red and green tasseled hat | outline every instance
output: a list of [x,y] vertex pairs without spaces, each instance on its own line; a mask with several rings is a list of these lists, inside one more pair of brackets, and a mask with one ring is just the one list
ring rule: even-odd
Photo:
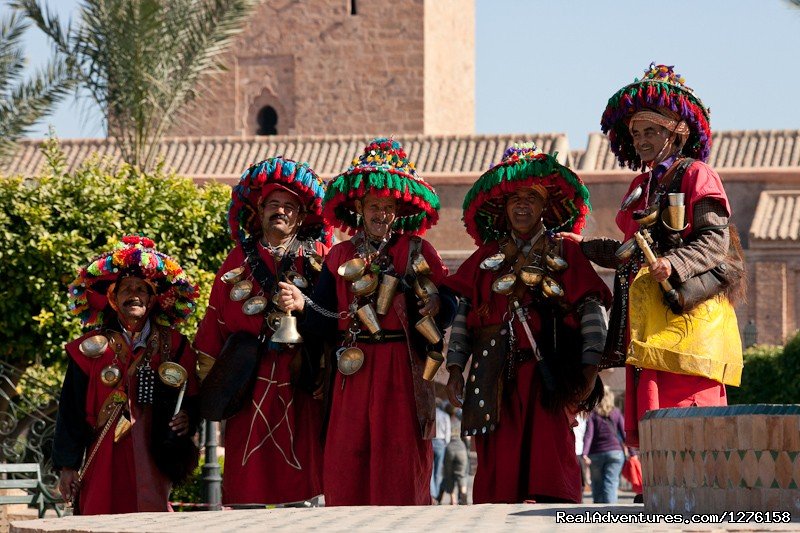
[[262,228],[258,213],[258,205],[272,192],[279,189],[284,189],[298,196],[305,209],[305,217],[297,236],[302,240],[311,239],[330,244],[332,233],[322,217],[322,205],[325,189],[323,180],[305,163],[300,163],[281,157],[272,157],[250,166],[244,173],[232,191],[228,214],[229,228],[233,239],[240,243],[248,234],[255,237],[261,236]]
[[196,308],[195,301],[199,295],[198,287],[191,282],[182,268],[174,259],[156,250],[154,242],[149,238],[136,235],[130,235],[122,238],[112,251],[105,252],[92,260],[87,266],[80,269],[76,278],[69,286],[69,307],[72,314],[80,318],[84,326],[94,326],[103,323],[105,311],[109,302],[108,293],[121,277],[134,276],[141,278],[151,286],[158,301],[158,305],[153,312],[153,317],[158,324],[173,326],[186,320]]
[[712,138],[710,127],[710,111],[686,84],[684,78],[674,72],[673,67],[651,63],[641,80],[637,79],[632,83],[617,91],[609,100],[601,119],[602,132],[608,135],[610,147],[622,165],[638,171],[643,167],[643,163],[634,149],[633,140],[628,128],[628,121],[634,113],[644,110],[653,110],[662,112],[686,123],[689,128],[690,133],[682,149],[682,155],[703,161],[707,160],[710,153]]
[[493,166],[480,177],[466,194],[463,205],[463,219],[467,231],[478,246],[488,242],[495,241],[508,234],[509,228],[506,220],[505,207],[506,198],[519,188],[544,188],[548,194],[542,216],[545,229],[551,232],[568,231],[580,233],[585,225],[585,218],[591,209],[588,190],[578,176],[568,168],[558,162],[555,156],[538,151],[532,142],[510,147],[505,152],[500,163]]
[[417,174],[414,164],[409,161],[407,155],[399,142],[390,138],[376,138],[366,146],[362,155],[353,161],[350,167],[343,173],[336,177],[328,184],[323,205],[323,214],[326,221],[334,227],[338,227],[352,235],[361,225],[361,219],[355,208],[355,200],[362,198],[371,191],[379,196],[391,196],[397,199],[397,212],[393,227],[393,231],[415,235],[422,235],[438,221],[440,202],[435,190]]

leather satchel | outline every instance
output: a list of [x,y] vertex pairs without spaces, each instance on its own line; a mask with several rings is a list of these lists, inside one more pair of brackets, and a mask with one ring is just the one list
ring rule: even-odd
[[201,385],[200,396],[200,413],[203,418],[213,421],[220,421],[230,418],[240,411],[246,402],[250,401],[255,383],[262,345],[256,336],[247,332],[241,331],[232,334],[227,340],[208,375]]

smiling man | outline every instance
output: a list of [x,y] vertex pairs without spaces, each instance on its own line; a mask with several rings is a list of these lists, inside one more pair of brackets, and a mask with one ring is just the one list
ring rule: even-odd
[[[464,223],[478,248],[444,284],[463,298],[450,340],[447,365],[450,374],[447,387],[451,403],[463,409],[462,432],[475,438],[478,462],[473,492],[474,503],[581,502],[582,489],[580,471],[575,455],[575,441],[571,426],[577,411],[590,409],[603,390],[595,376],[606,332],[602,308],[611,302],[608,289],[574,243],[562,244],[552,238],[552,232],[564,229],[581,231],[588,211],[588,192],[579,178],[550,155],[538,152],[532,142],[507,149],[501,162],[484,173],[469,190],[464,201]],[[456,334],[458,324],[464,324],[460,335]],[[466,368],[469,374],[465,384],[463,373]]]
[[[296,288],[284,283],[281,298],[285,307],[307,312],[306,332],[327,337],[339,348],[326,367],[331,370],[328,393],[330,408],[325,445],[324,480],[326,505],[425,505],[431,503],[432,439],[435,433],[435,403],[432,383],[422,377],[427,352],[442,350],[442,340],[424,338],[415,326],[425,317],[433,317],[440,330],[448,323],[455,306],[452,297],[427,291],[423,299],[415,286],[437,287],[448,273],[434,247],[419,237],[438,220],[439,200],[432,188],[419,177],[398,141],[381,138],[373,140],[348,170],[331,181],[326,194],[324,213],[329,223],[355,235],[331,248],[311,304],[306,305]],[[391,284],[394,290],[377,289]]]
[[[194,343],[198,355],[203,415],[212,420],[226,419],[224,439],[226,461],[223,474],[222,499],[225,505],[276,504],[307,501],[321,494],[323,402],[313,397],[318,385],[321,352],[312,348],[312,337],[303,344],[293,345],[271,342],[284,314],[275,298],[280,280],[290,280],[308,294],[315,286],[331,233],[320,215],[324,184],[308,165],[280,157],[273,157],[251,166],[233,189],[228,218],[231,235],[236,243],[218,272],[211,293],[207,312],[200,325]],[[242,366],[244,360],[252,361],[252,372]]]
[[[62,390],[53,447],[54,464],[60,471],[59,489],[66,499],[73,501],[77,514],[92,514],[167,511],[171,484],[181,481],[197,464],[197,450],[189,439],[197,422],[195,399],[198,389],[194,370],[195,355],[185,337],[172,328],[193,312],[197,289],[174,260],[155,250],[152,240],[137,236],[127,236],[114,251],[103,254],[81,270],[69,289],[72,311],[81,318],[84,325],[97,327],[66,346],[69,362]],[[161,380],[165,363],[179,364],[185,371],[186,399],[175,416],[178,389]]]

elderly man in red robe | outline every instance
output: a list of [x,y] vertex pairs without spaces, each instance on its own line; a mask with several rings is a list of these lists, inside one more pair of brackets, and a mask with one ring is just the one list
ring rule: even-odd
[[[537,152],[531,143],[508,148],[501,162],[482,175],[467,194],[464,203],[464,221],[478,248],[444,284],[463,298],[451,333],[447,364],[450,375],[447,386],[452,404],[463,407],[462,432],[475,438],[478,462],[473,492],[474,503],[581,502],[582,491],[580,469],[576,460],[572,427],[576,411],[590,409],[603,393],[596,371],[605,338],[604,307],[611,301],[608,289],[574,243],[561,244],[553,239],[553,231],[566,228],[580,232],[588,209],[588,192],[579,178],[550,155]],[[469,370],[465,383],[463,372]]]
[[743,261],[736,231],[729,223],[731,208],[719,175],[705,163],[710,153],[711,139],[708,109],[670,66],[651,64],[644,76],[613,94],[600,122],[620,163],[634,170],[649,169],[633,179],[616,219],[625,243],[614,239],[587,239],[570,232],[561,236],[578,243],[587,258],[601,266],[616,269],[614,303],[602,367],[626,366],[625,425],[627,445],[639,447],[638,422],[648,410],[676,407],[727,405],[725,385],[739,386],[742,369],[742,349],[733,304],[744,292]]
[[212,420],[226,419],[224,438],[225,453],[222,492],[223,504],[281,504],[311,500],[321,494],[323,402],[312,397],[318,385],[320,354],[299,343],[294,345],[271,342],[284,314],[277,304],[278,283],[285,279],[308,292],[314,287],[331,234],[320,215],[324,184],[308,165],[276,156],[251,166],[233,190],[229,216],[230,232],[236,244],[220,268],[212,288],[208,310],[196,334],[194,345],[198,353],[199,373],[203,383],[201,394],[201,415]]
[[193,400],[199,391],[195,374],[195,355],[186,338],[171,327],[185,320],[194,309],[197,290],[174,260],[155,250],[151,239],[127,235],[114,251],[102,254],[81,270],[69,288],[70,306],[85,326],[96,326],[92,330],[66,345],[69,363],[62,390],[53,447],[54,466],[60,469],[59,489],[67,500],[72,500],[76,514],[101,514],[167,511],[171,485],[183,480],[197,464],[198,451],[190,439],[198,420]]
[[423,379],[423,370],[428,352],[441,358],[441,330],[454,310],[454,298],[437,292],[448,271],[433,247],[419,237],[438,220],[439,200],[432,188],[419,177],[397,140],[379,138],[371,142],[352,166],[328,185],[323,213],[329,222],[355,235],[331,249],[312,300],[304,301],[295,287],[283,283],[282,302],[287,309],[306,310],[306,332],[324,335],[336,342],[336,360],[331,360],[330,409],[325,443],[324,482],[326,505],[426,505],[431,503],[432,442],[435,425],[435,407],[432,383]]

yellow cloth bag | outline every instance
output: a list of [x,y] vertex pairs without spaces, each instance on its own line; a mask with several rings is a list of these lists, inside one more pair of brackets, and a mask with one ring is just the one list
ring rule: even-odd
[[688,313],[676,315],[666,306],[659,284],[649,273],[649,268],[643,267],[632,283],[629,292],[630,342],[626,363],[637,367],[705,377],[727,385],[739,386],[743,367],[742,349],[737,320],[733,307],[724,296],[717,296],[704,302]]

